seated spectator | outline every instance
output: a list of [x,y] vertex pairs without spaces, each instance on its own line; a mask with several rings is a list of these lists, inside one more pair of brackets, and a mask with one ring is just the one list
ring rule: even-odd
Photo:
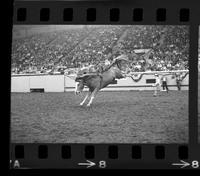
[[[100,26],[87,27],[74,29],[62,30],[54,32],[47,32],[36,34],[22,38],[13,39],[12,48],[12,73],[34,73],[38,72],[45,73],[49,73],[53,68],[57,69],[61,66],[65,66],[68,68],[72,68],[87,67],[91,65],[98,65],[99,62],[104,62],[108,65],[111,59],[122,53],[129,56],[129,58],[132,62],[131,66],[132,71],[155,71],[178,70],[188,69],[189,47],[189,34],[187,26],[140,26],[136,25],[132,26],[114,26],[98,25]],[[134,53],[135,49],[147,49],[151,49],[150,54],[139,56],[141,55]],[[63,73],[62,69],[59,71]]]

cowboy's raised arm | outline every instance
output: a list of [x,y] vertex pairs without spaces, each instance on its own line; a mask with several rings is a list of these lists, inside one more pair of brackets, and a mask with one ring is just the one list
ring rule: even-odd
[[125,59],[126,60],[127,60],[127,56],[123,55],[121,55],[113,59],[112,63],[107,67],[105,69],[107,70],[111,68],[114,64],[117,64],[117,62],[121,62],[120,61]]
[[110,65],[106,66],[103,68],[103,72],[107,71],[108,70],[115,64],[116,64],[116,59],[114,59]]
[[106,70],[110,69],[113,65],[117,63],[116,57],[115,60],[114,58],[112,62],[106,69]]
[[104,71],[106,71],[110,69],[113,65],[122,60],[127,60],[126,56],[125,55],[121,55],[117,57],[118,58],[113,59],[112,63],[108,66],[104,68]]

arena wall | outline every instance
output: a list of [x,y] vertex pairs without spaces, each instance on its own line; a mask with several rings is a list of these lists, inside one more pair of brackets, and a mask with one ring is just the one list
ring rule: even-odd
[[11,92],[30,92],[30,82],[29,84],[30,77],[28,76],[12,76],[11,79]]
[[[53,75],[43,75],[39,74],[41,75],[15,75],[11,77],[11,92],[30,92],[32,88],[33,89],[44,89],[44,92],[55,92],[74,91],[75,85],[75,76]],[[153,90],[153,88],[155,77],[155,72],[145,72],[143,73],[135,73],[131,77],[131,75],[123,79],[119,79],[117,80],[117,84],[112,84],[102,90],[103,91],[120,91],[141,90]],[[176,80],[173,76],[173,72],[159,72],[159,74],[166,74],[167,80],[168,85],[170,90],[177,90],[176,81]],[[186,74],[181,84],[181,89],[184,90],[188,90],[189,88],[189,73],[188,75],[186,70],[182,75]]]
[[44,89],[45,92],[64,92],[64,75],[30,75],[26,76],[22,75],[16,75],[11,77],[11,92],[30,92],[31,89]]
[[[167,79],[168,86],[170,90],[177,90],[176,80],[173,76],[174,72],[168,72],[162,71],[164,72],[148,72],[134,73],[134,75],[139,75],[137,76],[129,76],[123,79],[119,79],[117,80],[117,84],[112,84],[105,88],[100,91],[121,91],[140,90],[153,90],[153,87],[154,83],[151,83],[151,81],[155,80],[155,73],[162,75],[162,74],[166,75]],[[65,79],[65,91],[73,91],[75,86],[74,77],[72,76],[66,76]],[[181,89],[184,90],[188,90],[189,88],[189,74],[187,74],[183,80],[181,85]],[[175,71],[177,72],[181,72],[183,75],[190,72],[187,71]],[[138,79],[136,78],[140,76],[140,74],[142,74],[141,79]],[[150,83],[147,82],[149,82],[150,80]]]

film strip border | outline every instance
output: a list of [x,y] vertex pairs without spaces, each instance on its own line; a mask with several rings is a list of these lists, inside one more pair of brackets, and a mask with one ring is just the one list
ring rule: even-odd
[[[63,169],[63,168],[68,169],[85,169],[89,168],[102,169],[167,169],[178,169],[182,168],[191,169],[199,169],[199,157],[197,153],[195,154],[190,150],[190,146],[173,144],[169,145],[160,144],[154,145],[153,144],[147,145],[141,145],[133,144],[135,145],[119,144],[121,145],[115,144],[99,144],[97,145],[87,144],[25,144],[25,145],[19,144],[13,144],[11,148],[12,154],[11,152],[10,168],[35,169],[42,168],[46,169],[50,168]],[[198,151],[198,146],[192,150],[194,151]]]
[[[190,169],[195,169],[199,168],[200,155],[199,150],[199,146],[197,143],[197,119],[193,117],[197,114],[196,109],[190,102],[189,123],[190,138],[189,145],[167,144],[140,144],[136,145],[130,144],[93,144],[23,144],[11,144],[10,168],[65,168],[91,168],[89,169],[97,168],[104,169],[102,168],[114,169],[118,168],[131,169],[177,169],[181,168]],[[154,24],[163,25],[167,24],[182,25],[191,25],[190,32],[196,35],[191,35],[190,39],[196,42],[191,43],[190,58],[197,58],[197,35],[200,13],[198,3],[191,3],[188,1],[183,1],[179,0],[175,1],[146,0],[136,0],[133,2],[128,2],[123,4],[119,2],[78,2],[68,2],[70,1],[57,2],[17,1],[14,3],[13,24]],[[195,83],[197,76],[190,77],[190,97],[195,97],[197,88]],[[190,74],[195,76],[195,65],[197,60],[190,64]],[[198,100],[193,98],[193,102]]]
[[13,20],[14,24],[81,24],[85,23],[90,24],[119,24],[150,24],[154,23],[159,24],[187,24],[191,22],[198,23],[198,16],[200,15],[197,4],[184,1],[177,0],[173,2],[171,1],[148,0],[150,1],[140,0],[142,1],[137,0],[135,1],[128,1],[123,3],[111,1],[105,2],[107,1],[101,2],[97,1],[93,2],[89,1],[86,2],[82,1],[77,2],[67,1],[58,1],[54,2],[50,1],[48,2],[44,1],[40,2],[36,1],[30,1],[26,2],[16,1],[14,5],[14,16]]

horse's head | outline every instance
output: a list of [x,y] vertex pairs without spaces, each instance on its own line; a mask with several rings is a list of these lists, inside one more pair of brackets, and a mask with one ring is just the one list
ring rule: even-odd
[[84,76],[83,75],[87,74],[88,70],[89,69],[85,68],[80,70],[79,70],[77,74],[77,76],[75,80],[76,83],[75,88],[75,93],[76,95],[81,93],[83,91],[84,87]]
[[74,81],[76,81],[75,92],[76,95],[80,94],[83,90],[84,88],[84,80],[82,79],[75,78],[77,79]]
[[84,69],[78,71],[77,76],[75,79],[76,84],[75,89],[75,93],[76,95],[81,93],[83,91],[84,87],[89,85],[91,80],[92,80],[92,78],[96,77],[95,75],[91,75],[89,72],[89,70],[84,68]]
[[84,68],[80,69],[77,73],[77,77],[81,76],[82,75],[87,74],[89,72],[89,68]]

